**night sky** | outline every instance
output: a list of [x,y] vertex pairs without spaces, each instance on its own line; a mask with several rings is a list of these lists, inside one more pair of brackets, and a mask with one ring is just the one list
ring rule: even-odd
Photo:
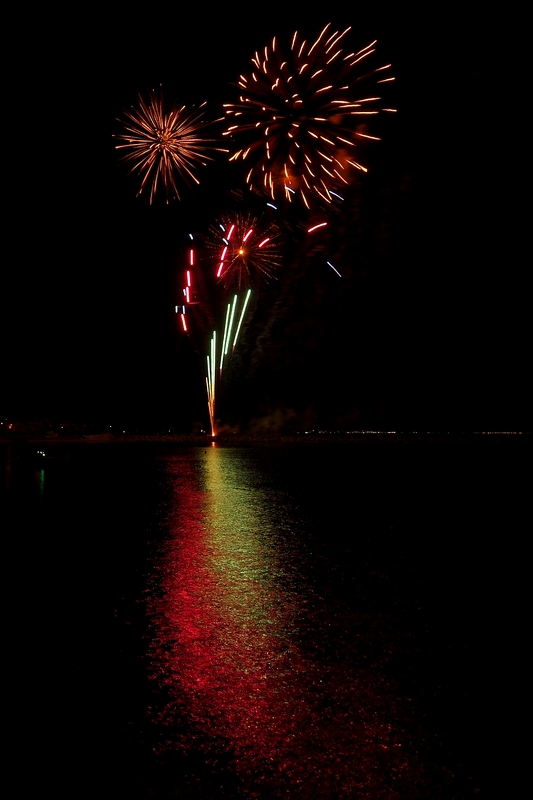
[[266,420],[289,421],[293,427],[416,430],[530,430],[532,398],[527,393],[530,332],[527,265],[516,243],[515,201],[508,165],[510,145],[493,102],[503,89],[502,68],[492,56],[496,42],[486,23],[433,13],[426,20],[399,7],[392,13],[374,4],[363,13],[353,5],[344,13],[307,15],[307,4],[271,3],[264,11],[238,4],[227,10],[191,9],[196,18],[164,5],[138,16],[121,13],[67,22],[42,45],[32,79],[18,100],[31,124],[22,157],[11,164],[5,246],[1,415],[188,429],[193,422],[207,420],[202,352],[181,333],[173,307],[178,300],[189,230],[200,234],[229,206],[231,191],[243,187],[240,176],[221,159],[198,172],[200,187],[183,186],[182,199],[168,205],[135,196],[137,184],[119,164],[112,136],[122,130],[117,120],[138,95],[162,84],[166,97],[186,106],[207,101],[207,117],[219,117],[222,103],[236,98],[233,82],[248,69],[254,51],[298,29],[314,37],[328,20],[340,31],[352,24],[349,42],[358,48],[377,38],[382,63],[393,63],[395,116],[378,123],[383,140],[372,144],[364,155],[370,171],[352,192],[353,220],[346,215],[329,245],[343,256],[344,279],[299,252],[291,281],[279,284],[257,316],[245,366],[229,387],[224,409],[227,421],[245,427]]

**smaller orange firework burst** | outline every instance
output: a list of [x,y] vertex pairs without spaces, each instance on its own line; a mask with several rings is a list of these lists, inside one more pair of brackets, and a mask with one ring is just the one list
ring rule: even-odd
[[197,165],[205,165],[207,160],[212,160],[206,151],[217,149],[211,145],[211,140],[204,138],[203,131],[210,123],[203,120],[202,104],[199,109],[173,106],[166,110],[162,90],[158,94],[152,90],[147,102],[139,93],[138,98],[138,107],[124,112],[126,119],[120,121],[124,126],[125,132],[113,137],[120,141],[116,148],[124,151],[120,160],[132,165],[130,172],[137,172],[141,177],[141,184],[138,195],[149,186],[150,204],[159,190],[165,191],[167,202],[173,197],[180,197],[176,180],[178,174],[187,182],[200,183],[193,171]]

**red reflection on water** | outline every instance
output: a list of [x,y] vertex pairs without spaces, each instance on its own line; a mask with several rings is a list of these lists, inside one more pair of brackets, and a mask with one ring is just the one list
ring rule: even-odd
[[[203,749],[212,758],[221,753],[233,755],[235,766],[249,787],[268,786],[269,796],[391,798],[427,796],[414,747],[409,752],[399,722],[402,710],[397,707],[388,678],[376,669],[346,667],[342,648],[364,649],[368,644],[355,628],[349,640],[337,641],[330,633],[329,620],[322,617],[321,598],[302,597],[285,565],[295,558],[276,541],[273,505],[243,472],[242,461],[219,448],[205,451],[195,461],[184,458],[169,466],[174,484],[173,506],[167,512],[168,535],[160,550],[147,604],[153,628],[152,651],[153,677],[164,692],[162,705],[152,717],[164,731],[160,748]],[[307,624],[326,641],[312,654],[301,651],[298,626],[308,615]],[[333,656],[320,648],[335,647]],[[309,604],[304,614],[302,602]]]
[[[181,699],[196,728],[222,738],[241,758],[247,752],[256,759],[272,759],[296,732],[306,712],[304,700],[295,691],[295,673],[305,668],[294,642],[294,631],[290,616],[292,601],[271,578],[272,555],[258,538],[257,525],[246,516],[250,508],[234,504],[226,493],[216,471],[206,472],[207,484],[202,488],[192,471],[181,475],[177,491],[179,507],[162,554],[159,599],[152,611],[157,627],[154,656],[158,681]],[[172,707],[166,707],[167,721],[173,722]]]

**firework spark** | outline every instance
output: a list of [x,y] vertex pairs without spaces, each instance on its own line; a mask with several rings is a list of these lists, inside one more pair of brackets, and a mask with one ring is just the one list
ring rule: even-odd
[[213,331],[207,357],[206,381],[207,399],[212,437],[216,436],[216,422],[215,417],[218,386],[222,380],[224,364],[228,360],[235,349],[243,321],[245,317],[252,291],[248,289],[245,295],[234,295],[232,301],[227,304],[224,327],[224,333],[222,339],[217,334],[217,330]]
[[115,148],[124,151],[120,160],[132,166],[130,172],[135,172],[142,178],[138,195],[149,187],[150,204],[158,191],[164,191],[167,200],[180,197],[177,182],[178,175],[187,182],[199,183],[194,171],[198,165],[203,165],[212,158],[205,152],[215,149],[204,136],[204,130],[210,123],[203,121],[203,103],[198,109],[172,106],[167,111],[162,91],[158,94],[152,90],[147,101],[139,94],[137,107],[124,112],[125,120],[121,120],[125,132],[114,137],[120,142]]
[[341,33],[331,32],[329,23],[312,44],[302,40],[297,32],[293,35],[290,48],[283,50],[274,38],[270,47],[252,57],[253,70],[249,76],[240,75],[238,83],[241,93],[238,102],[225,105],[228,127],[224,133],[235,145],[229,160],[251,162],[246,180],[253,189],[267,193],[275,200],[284,198],[289,201],[298,193],[307,209],[315,199],[331,203],[333,195],[352,181],[353,170],[366,171],[357,154],[357,147],[363,140],[380,138],[366,134],[361,124],[381,111],[395,111],[384,107],[376,87],[394,80],[388,73],[391,64],[374,69],[362,69],[375,51],[376,41],[356,52],[344,53],[341,43],[350,28]]
[[[207,292],[216,307],[211,309],[208,297],[202,297],[200,287],[202,272],[199,268],[199,257],[191,234],[183,275],[183,286],[179,304],[174,307],[179,318],[183,332],[190,336],[200,334],[202,340],[207,316],[213,325],[207,356],[206,383],[207,399],[212,437],[216,435],[216,415],[217,400],[223,380],[223,372],[236,348],[249,307],[254,279],[258,274],[267,279],[279,261],[277,242],[278,230],[274,225],[266,224],[250,214],[237,214],[213,227],[209,247],[215,250],[219,270],[221,246],[228,253],[228,243],[234,239],[234,246],[240,249],[246,248],[250,250],[250,254],[238,253],[233,257],[227,256],[223,262],[229,273],[225,280],[216,277],[215,270],[210,270],[214,291]],[[247,282],[247,290],[242,292],[243,282]],[[262,255],[253,255],[256,248]],[[266,248],[270,242],[271,250]]]
[[225,216],[217,224],[212,226],[210,247],[216,254],[216,277],[225,289],[233,289],[240,291],[246,287],[254,286],[261,282],[273,278],[275,271],[281,263],[279,230],[275,224],[264,222],[263,218],[256,217],[249,213],[238,213],[233,216]]

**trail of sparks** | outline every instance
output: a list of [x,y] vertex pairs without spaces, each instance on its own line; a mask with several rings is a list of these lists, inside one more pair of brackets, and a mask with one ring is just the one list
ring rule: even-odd
[[240,331],[243,320],[245,315],[249,300],[251,296],[252,290],[248,289],[244,303],[242,309],[233,344],[232,349],[235,349]]
[[340,277],[342,277],[342,276],[338,269],[329,261],[326,261],[327,265]]
[[[225,359],[229,357],[235,348],[251,295],[252,290],[248,289],[243,301],[242,296],[235,295],[232,302],[227,304],[223,337],[217,336],[217,330],[213,331],[206,361],[206,388],[212,438],[216,437],[216,414],[217,392],[219,384],[222,379]],[[241,305],[238,324],[236,328],[234,338],[233,334],[235,321],[239,306]],[[229,348],[233,336],[233,344]],[[218,370],[215,368],[218,363]]]
[[[236,348],[239,337],[246,315],[253,289],[249,286],[246,292],[237,293],[225,304],[223,332],[221,337],[216,329],[212,331],[206,359],[206,372],[205,377],[208,409],[212,436],[216,437],[216,409],[218,389],[223,377],[224,368]],[[198,268],[197,259],[193,238],[190,233],[191,244],[187,251],[186,266],[183,273],[183,303],[175,306],[175,312],[179,315],[183,332],[190,333],[187,321],[190,306],[198,304],[195,272]],[[249,227],[241,238],[242,219],[229,224],[219,223],[217,230],[225,242],[231,242],[234,236],[237,247],[243,238],[248,242],[252,241],[252,231]],[[256,244],[265,247],[264,239]]]

